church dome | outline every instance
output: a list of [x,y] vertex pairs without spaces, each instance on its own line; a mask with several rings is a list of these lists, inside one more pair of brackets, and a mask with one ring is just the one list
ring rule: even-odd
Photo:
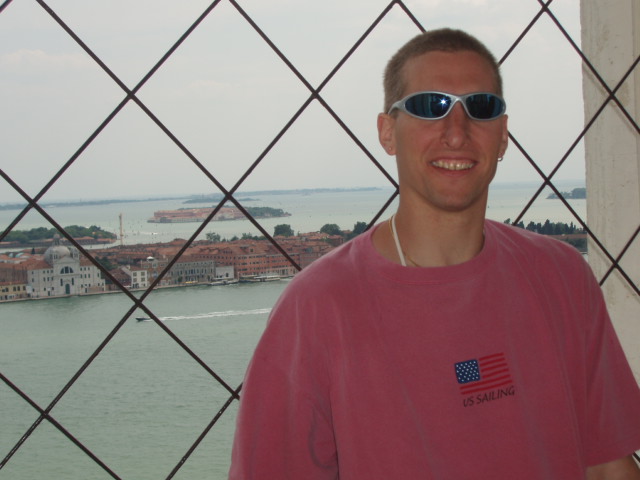
[[52,265],[54,260],[59,260],[63,258],[71,256],[71,252],[69,248],[60,244],[60,238],[59,234],[55,234],[53,238],[53,244],[45,251],[44,258],[46,262]]

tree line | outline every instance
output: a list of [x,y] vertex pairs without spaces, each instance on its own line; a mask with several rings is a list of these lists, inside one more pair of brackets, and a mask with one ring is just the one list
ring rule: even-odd
[[[8,233],[3,241],[8,242],[25,244],[50,240],[55,234],[60,233],[54,228],[39,227],[28,230],[14,230]],[[101,229],[100,227],[93,225],[89,227],[84,227],[76,225],[65,226],[64,229],[72,238],[91,237],[95,239],[116,239],[116,234]]]
[[[525,226],[524,222],[519,222],[514,226],[544,235],[559,236],[564,235],[587,234],[583,227],[576,225],[572,222],[568,223],[558,222],[552,222],[548,219],[543,223],[537,222],[530,222]],[[586,252],[588,244],[586,236],[581,238],[565,238],[563,240],[582,252]],[[507,224],[512,224],[511,219],[508,219],[503,222]]]
[[[348,240],[366,231],[368,223],[364,222],[356,222],[352,230],[348,231],[341,230],[337,224],[324,224],[318,232],[333,236],[335,235],[340,236]],[[239,240],[265,240],[265,237],[261,235],[252,235],[247,233],[243,233],[241,237],[235,236],[229,239],[225,238],[224,239],[218,234],[214,232],[208,232],[206,235],[206,239],[211,242],[216,243]],[[289,224],[279,224],[274,227],[273,236],[278,236],[291,237],[297,235]]]
[[[548,219],[543,223],[530,221],[526,226],[521,220],[519,223],[514,225],[514,226],[544,235],[562,235],[583,234],[587,232],[580,226],[576,225],[571,221],[569,224],[561,222],[552,222]],[[509,218],[503,222],[507,224],[512,224],[511,219]]]

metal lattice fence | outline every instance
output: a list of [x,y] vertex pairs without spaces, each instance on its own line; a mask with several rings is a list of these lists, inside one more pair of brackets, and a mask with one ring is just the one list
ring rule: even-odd
[[[52,99],[47,111],[28,109],[29,115],[15,113],[14,129],[24,154],[2,159],[2,188],[11,191],[14,199],[25,204],[0,231],[0,242],[34,215],[54,228],[123,295],[119,311],[92,338],[94,344],[80,362],[60,369],[70,373],[55,392],[31,393],[42,372],[32,372],[32,378],[13,377],[11,369],[0,368],[2,401],[29,418],[16,438],[0,432],[0,478],[16,464],[28,472],[29,456],[39,460],[44,436],[57,437],[56,443],[74,447],[73,461],[92,471],[92,478],[136,478],[121,472],[121,459],[105,459],[76,427],[83,419],[73,418],[74,403],[95,401],[84,397],[83,381],[98,372],[96,381],[111,392],[133,387],[102,371],[118,350],[137,314],[153,319],[154,335],[166,349],[178,353],[190,378],[184,385],[207,384],[208,406],[198,414],[199,428],[187,444],[174,445],[166,438],[158,456],[164,458],[162,478],[195,478],[188,467],[194,456],[207,457],[209,442],[224,422],[231,425],[242,384],[235,375],[227,375],[192,336],[162,320],[152,301],[156,291],[179,260],[211,228],[213,217],[232,204],[248,219],[254,231],[268,240],[280,255],[300,270],[300,262],[248,207],[242,192],[258,189],[264,176],[277,188],[309,188],[320,171],[331,170],[338,186],[362,185],[360,176],[376,177],[390,189],[366,223],[374,225],[398,197],[394,172],[375,144],[373,122],[382,100],[377,90],[380,77],[371,79],[370,72],[380,72],[386,59],[402,39],[445,20],[430,18],[428,8],[410,7],[410,2],[386,1],[364,12],[340,10],[359,19],[359,31],[346,33],[340,18],[319,12],[330,7],[302,1],[310,11],[291,5],[280,10],[277,1],[270,15],[249,2],[222,0],[201,3],[176,20],[181,29],[170,29],[152,11],[130,14],[124,7],[101,35],[91,31],[101,18],[82,24],[76,12],[89,7],[71,2],[7,0],[0,7],[0,37],[26,44],[14,47],[38,53],[29,38],[18,35],[22,26],[11,21],[24,15],[45,26],[55,48],[75,51],[49,71],[70,70],[79,94],[77,103],[68,103],[68,94],[42,84],[4,84],[25,90],[17,93]],[[73,198],[79,181],[96,190],[122,182],[146,192],[149,184],[162,185],[167,176],[190,191],[212,191],[219,194],[210,212],[187,239],[174,243],[174,251],[146,289],[137,293],[126,286],[89,250],[68,233],[53,198]],[[567,31],[553,1],[530,0],[507,46],[499,52],[506,75],[515,77],[539,35],[553,34],[562,51],[599,80],[607,96],[594,117],[570,128],[553,150],[539,150],[538,141],[516,122],[510,134],[511,145],[506,163],[526,181],[535,184],[534,192],[509,218],[514,223],[524,222],[546,193],[554,193],[565,207],[571,221],[579,225],[610,261],[610,268],[600,281],[604,282],[616,270],[636,296],[640,294],[637,281],[625,272],[620,263],[640,232],[638,225],[621,252],[610,252],[590,229],[583,213],[555,181],[562,170],[582,163],[582,140],[604,109],[614,103],[637,136],[638,124],[616,95],[639,63],[636,58],[616,85],[608,86],[581,50],[575,33]],[[122,45],[120,58],[104,47],[122,41],[116,33],[136,29],[136,17],[152,24],[146,41],[156,47],[141,54],[136,44]],[[317,30],[316,47],[284,48],[276,17],[286,17],[291,38],[312,27],[314,14],[323,26]],[[163,365],[165,349],[145,351],[144,345],[134,345],[140,356],[153,355],[144,365]],[[116,429],[107,428],[111,417],[107,413],[98,423],[109,443],[125,442]],[[181,87],[201,90],[206,109],[181,94]],[[340,37],[340,56],[325,55],[323,43],[330,44]],[[204,65],[198,77],[184,79],[187,66]],[[16,173],[21,162],[33,162],[29,176]],[[175,113],[196,117],[194,126],[180,122]],[[132,158],[133,145],[143,145],[147,156]],[[157,458],[141,458],[142,468],[150,471]],[[166,419],[160,415],[150,418],[149,432]],[[341,87],[345,75],[363,90]],[[74,118],[61,126],[57,122],[68,109]],[[513,117],[529,106],[515,102]],[[324,60],[320,68],[308,60],[314,56]],[[310,16],[297,29],[295,24],[300,15]],[[140,398],[139,402],[162,403],[163,399]],[[211,95],[208,82],[215,84],[218,94]],[[32,124],[40,136],[29,138]],[[68,478],[53,470],[50,478]],[[120,148],[110,152],[105,146],[115,144]],[[149,372],[159,382],[162,372]],[[225,63],[225,52],[236,58]],[[246,46],[236,36],[249,37]],[[119,412],[117,423],[126,421]],[[55,365],[59,358],[45,360]]]

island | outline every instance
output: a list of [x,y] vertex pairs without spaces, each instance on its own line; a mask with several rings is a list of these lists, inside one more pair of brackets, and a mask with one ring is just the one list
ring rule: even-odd
[[[561,192],[562,197],[566,199],[586,199],[586,188],[582,187],[575,188],[570,192]],[[559,196],[554,192],[547,196],[547,199],[559,199]]]
[[[39,227],[28,230],[14,230],[8,233],[0,244],[4,248],[25,247],[23,246],[36,247],[48,246],[52,244],[54,235],[60,233],[54,228]],[[85,227],[76,225],[64,226],[64,230],[77,242],[81,245],[104,245],[114,243],[117,238],[115,234],[104,230],[100,227],[93,225],[89,227]],[[62,244],[68,243],[64,238]]]
[[[175,223],[198,222],[204,222],[211,214],[214,210],[213,206],[204,208],[182,208],[175,210],[162,210],[154,212],[154,216],[147,220],[150,223]],[[291,215],[283,210],[269,207],[246,207],[245,209],[252,217],[261,219],[287,217]],[[212,219],[212,221],[240,220],[247,218],[239,208],[226,206],[220,208]]]

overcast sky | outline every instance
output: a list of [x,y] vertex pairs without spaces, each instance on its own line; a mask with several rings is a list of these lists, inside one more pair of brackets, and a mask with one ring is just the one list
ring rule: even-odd
[[[261,38],[230,2],[222,0],[138,93],[139,99],[226,188],[230,190],[308,99],[311,92]],[[35,0],[14,0],[0,14],[0,168],[33,197],[39,192],[125,98],[125,93],[81,48]],[[134,102],[128,102],[46,195],[45,199],[78,199],[217,192],[216,187]],[[546,13],[503,64],[510,131],[547,174],[583,130],[581,61]],[[48,0],[48,5],[129,88],[134,88],[183,33],[210,6],[210,0],[167,1],[155,0]],[[237,0],[240,5],[312,86],[317,88],[388,4],[388,0]],[[384,186],[390,184],[318,101],[313,101],[238,190]],[[375,124],[382,102],[381,74],[388,57],[419,30],[400,7],[395,6],[321,92],[321,96],[376,159],[395,177],[394,161],[378,145]],[[500,59],[540,9],[538,0],[423,0],[405,2],[426,29],[448,26],[465,29],[481,38]],[[512,144],[499,168],[497,182],[530,181],[540,178]],[[574,40],[580,45],[579,0],[554,0],[550,9]],[[556,174],[557,179],[582,179],[584,175],[582,143]],[[22,198],[0,177],[0,203],[19,202]]]

